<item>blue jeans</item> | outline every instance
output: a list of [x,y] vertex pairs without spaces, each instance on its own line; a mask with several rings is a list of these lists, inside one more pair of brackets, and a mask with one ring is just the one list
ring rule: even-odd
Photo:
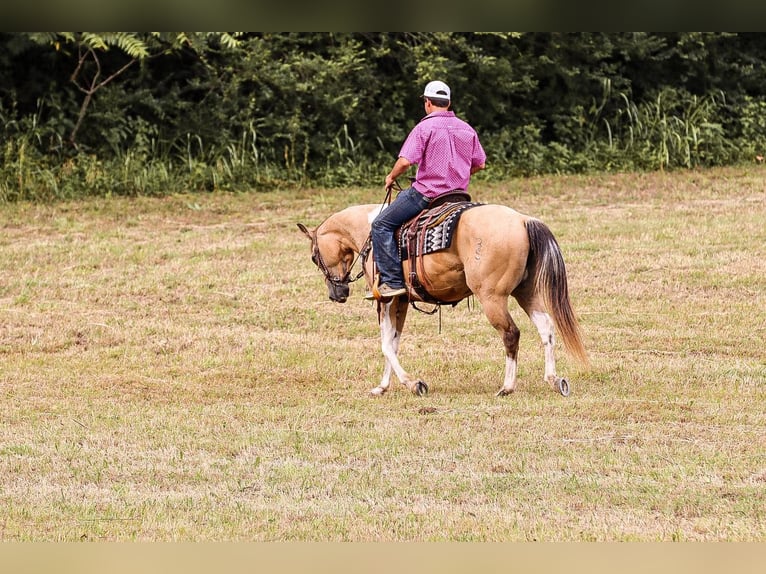
[[394,288],[405,287],[398,247],[394,236],[395,230],[404,223],[418,214],[429,205],[431,201],[412,187],[401,191],[388,207],[383,210],[371,224],[371,235],[374,259],[380,274],[379,284],[385,283]]

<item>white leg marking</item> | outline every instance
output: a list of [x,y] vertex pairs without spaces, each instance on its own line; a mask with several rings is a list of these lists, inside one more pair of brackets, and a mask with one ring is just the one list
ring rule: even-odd
[[380,323],[381,329],[381,342],[382,352],[385,358],[384,372],[379,386],[370,392],[375,395],[382,395],[389,389],[392,370],[403,384],[407,385],[409,377],[400,364],[397,357],[401,335],[396,329],[396,325],[392,322],[391,311],[393,300],[383,304]]
[[501,389],[496,396],[500,396],[512,393],[515,389],[517,378],[517,361],[506,354],[504,383]]
[[545,361],[545,370],[544,379],[551,385],[555,384],[556,376],[556,370],[554,350],[555,346],[555,339],[554,326],[552,320],[548,314],[540,311],[534,311],[530,316],[531,320],[537,328],[544,347]]

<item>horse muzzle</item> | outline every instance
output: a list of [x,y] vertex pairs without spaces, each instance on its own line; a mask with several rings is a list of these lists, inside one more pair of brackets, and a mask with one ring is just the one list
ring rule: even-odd
[[337,283],[328,283],[328,288],[329,296],[330,300],[340,303],[345,303],[347,300],[350,292],[349,285],[346,283],[341,284]]

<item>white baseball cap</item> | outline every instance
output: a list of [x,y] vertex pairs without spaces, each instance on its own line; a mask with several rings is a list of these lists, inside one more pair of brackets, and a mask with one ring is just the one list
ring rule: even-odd
[[430,81],[426,86],[423,95],[424,97],[433,98],[440,98],[450,100],[451,93],[448,85],[443,82],[439,81]]

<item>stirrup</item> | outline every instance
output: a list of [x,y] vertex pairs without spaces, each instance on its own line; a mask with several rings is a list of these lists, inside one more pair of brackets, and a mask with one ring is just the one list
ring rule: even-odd
[[[382,300],[391,298],[395,296],[399,296],[408,294],[408,290],[406,286],[399,290],[404,290],[400,293],[396,293],[393,295],[385,295],[380,292],[379,288],[380,274],[375,274],[371,288],[371,290],[365,294],[365,299],[381,301]],[[384,284],[388,289],[392,289],[388,285]]]
[[383,292],[380,291],[380,288],[376,289],[380,298],[390,298],[408,294],[407,293],[407,288],[405,287],[397,288],[391,287],[384,283],[381,287],[383,287]]

